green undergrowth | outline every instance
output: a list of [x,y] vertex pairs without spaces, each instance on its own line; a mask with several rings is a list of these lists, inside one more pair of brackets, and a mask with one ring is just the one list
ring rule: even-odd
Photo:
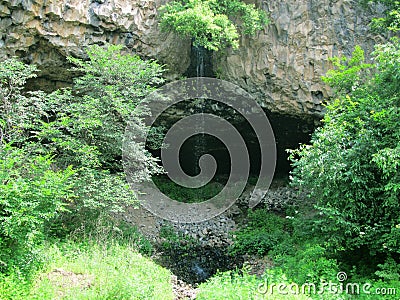
[[173,299],[172,287],[170,282],[171,274],[168,270],[157,265],[142,255],[132,246],[120,244],[116,241],[111,241],[106,244],[98,244],[97,241],[89,240],[83,242],[70,241],[45,244],[41,252],[43,263],[42,267],[29,277],[23,277],[16,269],[8,276],[2,275],[0,282],[0,300],[17,299]]
[[[206,282],[200,285],[198,294],[196,299],[200,300],[213,299],[228,299],[232,300],[247,299],[273,299],[277,300],[284,299],[293,299],[300,300],[311,299],[305,295],[282,295],[265,292],[265,279],[257,277],[256,275],[251,275],[245,271],[227,271],[216,275]],[[284,278],[282,277],[282,283],[285,283]]]
[[215,196],[220,193],[224,186],[217,182],[211,181],[207,184],[199,188],[187,188],[177,184],[174,182],[163,176],[154,176],[152,179],[155,184],[164,194],[173,199],[180,202],[191,203],[197,203],[205,201]]
[[[277,214],[262,208],[248,211],[247,220],[234,234],[234,243],[230,249],[232,255],[250,255],[255,260],[266,261],[270,262],[262,276],[251,275],[245,270],[218,274],[200,286],[199,299],[394,299],[398,300],[398,295],[400,291],[400,281],[397,275],[396,263],[380,265],[374,275],[367,273],[355,264],[355,256],[352,260],[344,257],[346,253],[342,251],[330,251],[328,246],[312,225],[313,219],[313,209],[303,202],[303,208],[295,207],[287,207],[285,214]],[[316,291],[306,289],[311,284],[315,284]],[[280,284],[287,287],[281,292],[277,291]],[[307,292],[301,292],[304,284]],[[345,280],[340,280],[345,273]],[[289,290],[292,285],[294,291]],[[362,290],[365,285],[367,291]]]
[[327,281],[323,281],[300,283],[288,278],[288,276],[279,268],[268,269],[262,276],[251,275],[245,270],[230,271],[219,273],[211,278],[206,282],[199,285],[197,297],[198,300],[213,299],[217,300],[228,299],[234,300],[245,299],[253,299],[257,300],[266,299],[272,299],[279,300],[283,299],[304,300],[308,299],[329,300],[350,300],[355,299],[370,300],[379,299],[398,300],[398,293],[400,286],[398,281],[385,282],[377,280],[372,280],[365,278],[353,278],[341,282],[337,278]]

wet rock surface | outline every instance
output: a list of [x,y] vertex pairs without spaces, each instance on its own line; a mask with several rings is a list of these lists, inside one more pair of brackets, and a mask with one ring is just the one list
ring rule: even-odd
[[240,269],[243,265],[244,261],[241,256],[235,257],[228,254],[227,248],[207,247],[196,246],[188,249],[180,248],[175,248],[162,252],[159,257],[155,259],[156,262],[165,267],[171,270],[173,274],[186,283],[196,286],[200,283],[204,282],[219,271],[222,272],[234,269]]

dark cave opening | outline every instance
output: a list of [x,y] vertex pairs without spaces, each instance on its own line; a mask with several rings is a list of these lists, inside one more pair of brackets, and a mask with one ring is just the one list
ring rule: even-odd
[[[315,130],[315,121],[311,117],[307,119],[295,116],[273,113],[265,111],[274,132],[277,157],[274,179],[289,179],[289,173],[292,169],[288,157],[287,149],[293,149],[298,148],[300,144],[309,142],[311,133]],[[228,148],[217,138],[211,135],[205,134],[198,134],[186,139],[179,151],[179,162],[181,167],[186,174],[190,176],[198,175],[198,165],[200,157],[205,154],[209,154],[214,157],[217,162],[217,168],[213,180],[223,184],[229,176],[231,169],[231,159]],[[216,105],[215,100],[203,100],[202,107],[202,112],[217,115],[225,119],[236,128],[246,143],[247,150],[250,160],[250,173],[249,178],[257,177],[260,170],[262,153],[260,147],[257,137],[252,127],[245,118],[233,109],[224,104],[219,103]],[[174,123],[184,118],[189,116],[196,111],[194,101],[185,100],[171,107],[161,115],[152,126],[162,126],[168,130]],[[149,150],[155,156],[161,159],[161,150]]]

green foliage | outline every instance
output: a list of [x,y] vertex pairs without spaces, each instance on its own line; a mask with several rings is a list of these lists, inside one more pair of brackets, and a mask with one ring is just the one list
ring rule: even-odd
[[389,31],[398,32],[400,29],[400,1],[392,0],[373,0],[373,2],[382,3],[386,8],[384,14],[386,16],[378,18],[373,18],[371,24],[371,28],[376,31]]
[[398,264],[393,258],[390,258],[385,261],[385,263],[381,264],[378,265],[379,270],[375,272],[375,275],[384,280],[392,281],[396,281],[400,282],[400,270]]
[[356,46],[354,50],[350,59],[346,57],[334,57],[330,59],[335,69],[328,70],[327,75],[322,77],[323,81],[327,83],[331,86],[335,88],[338,93],[350,93],[356,89],[359,85],[363,83],[369,74],[368,70],[373,65],[364,63],[365,59],[364,52],[360,46]]
[[[0,264],[8,267],[30,258],[34,249],[45,233],[62,236],[99,218],[109,217],[110,212],[120,212],[126,204],[135,204],[135,195],[126,182],[122,173],[121,154],[122,137],[128,120],[136,124],[137,134],[142,134],[146,129],[142,124],[141,119],[146,112],[134,110],[139,102],[159,84],[163,82],[161,77],[162,69],[155,61],[143,61],[138,56],[123,55],[119,46],[108,45],[105,49],[96,46],[88,47],[88,61],[69,58],[83,76],[76,78],[73,89],[58,90],[49,94],[42,92],[25,92],[23,89],[27,79],[35,77],[36,68],[22,63],[13,58],[0,63],[0,171],[0,220]],[[148,168],[143,176],[148,177],[151,172],[159,170],[154,159],[137,147],[137,152],[131,154],[143,158],[143,162]]]
[[[140,232],[136,226],[132,226],[132,224],[116,219],[111,219],[107,216],[102,215],[94,222],[89,222],[78,228],[75,228],[66,238],[71,241],[80,244],[82,240],[94,241],[98,244],[103,245],[107,245],[111,242],[116,242],[122,246],[128,246],[133,248],[142,255],[150,257],[154,252],[153,244]],[[47,240],[53,241],[52,236]]]
[[241,25],[243,33],[253,35],[264,27],[269,22],[264,11],[256,9],[254,5],[247,4],[239,0],[183,0],[168,3],[161,7],[161,24],[162,28],[173,31],[183,37],[193,38],[193,42],[195,46],[202,46],[210,50],[218,51],[228,46],[235,48],[239,47],[239,39],[238,26],[231,20],[234,20]]
[[36,77],[35,73],[37,70],[35,66],[29,66],[24,64],[13,58],[0,62],[0,143],[21,142],[25,140],[28,136],[29,131],[32,127],[34,122],[37,122],[41,112],[43,112],[43,103],[35,100],[42,95],[38,92],[25,95],[22,92],[25,84],[28,79]]
[[221,273],[218,273],[211,278],[205,283],[202,283],[199,287],[199,291],[196,298],[197,299],[254,299],[257,294],[257,287],[261,280],[254,275],[250,275],[246,272],[240,276],[238,272],[229,271]]
[[168,179],[164,177],[159,176],[151,178],[160,191],[172,199],[180,202],[189,203],[196,203],[205,201],[217,195],[223,189],[223,185],[216,182],[210,182],[203,186],[198,188],[187,188],[183,187]]
[[[143,134],[147,129],[142,124],[141,119],[146,112],[136,110],[137,105],[153,90],[155,86],[163,82],[161,75],[163,69],[154,61],[143,61],[137,56],[121,54],[121,46],[108,45],[104,48],[94,45],[87,49],[88,61],[69,57],[70,62],[77,66],[75,70],[81,72],[83,76],[76,78],[73,91],[57,91],[49,96],[52,107],[52,115],[58,116],[53,122],[46,124],[46,130],[42,131],[47,140],[53,141],[51,151],[59,153],[57,162],[64,166],[68,164],[74,164],[79,170],[79,179],[75,184],[78,196],[71,209],[82,212],[74,216],[86,219],[91,210],[95,218],[100,212],[121,211],[121,204],[132,204],[135,197],[123,177],[121,160],[123,135],[128,121],[136,124],[136,134]],[[148,172],[142,176],[148,177],[150,172],[158,172],[159,168],[147,152],[142,152],[140,147],[136,147],[136,152],[130,154],[141,158]]]
[[330,255],[324,247],[316,243],[309,242],[296,251],[296,254],[292,255],[287,255],[281,262],[281,267],[290,280],[299,284],[303,284],[307,282],[319,283],[323,280],[327,281],[336,279],[336,275],[339,271],[338,264],[335,259],[326,257]]
[[284,242],[284,240],[289,238],[289,233],[286,231],[287,221],[283,218],[265,210],[260,209],[253,211],[249,211],[248,216],[248,222],[246,226],[235,232],[235,241],[230,251],[234,254],[256,254],[261,256],[265,255],[280,244]]
[[46,223],[61,213],[64,208],[64,204],[72,199],[73,195],[70,182],[74,177],[74,172],[71,167],[59,170],[54,163],[54,158],[47,153],[43,153],[40,147],[35,146],[32,138],[35,127],[42,122],[40,118],[44,110],[44,104],[41,100],[43,94],[39,93],[22,94],[23,86],[29,78],[35,77],[36,68],[25,65],[14,59],[9,59],[0,64],[0,128],[0,258],[0,270],[6,270],[14,266],[19,266],[25,269],[29,267],[33,257],[34,248],[42,240]]
[[16,272],[14,272],[9,275],[0,274],[0,294],[2,300],[22,300],[27,299],[30,291],[31,285],[26,279]]
[[[219,300],[228,299],[232,300],[249,299],[261,299],[284,300],[282,299],[303,300],[310,299],[307,295],[302,295],[280,294],[276,292],[278,284],[287,284],[288,287],[290,283],[284,275],[284,274],[273,271],[267,271],[268,273],[260,278],[255,275],[252,275],[245,269],[238,271],[229,271],[216,274],[206,282],[199,285],[196,299],[214,299]],[[270,290],[264,290],[271,284],[275,284],[275,292],[270,293]]]
[[[314,133],[310,145],[303,145],[299,149],[292,151],[290,157],[295,168],[293,172],[293,183],[308,192],[320,213],[315,222],[330,249],[348,250],[366,249],[370,255],[394,260],[399,264],[400,200],[399,152],[400,142],[400,88],[398,84],[400,65],[399,55],[400,51],[398,40],[394,39],[391,43],[377,46],[374,53],[375,61],[375,72],[368,78],[364,78],[351,90],[340,90],[342,80],[347,74],[348,69],[340,68],[329,73],[329,82],[339,89],[338,98],[327,106],[327,112],[323,121],[325,125]],[[358,49],[354,54],[360,58]],[[372,261],[367,259],[366,264]]]
[[42,241],[46,223],[61,213],[66,202],[70,201],[72,194],[69,180],[74,173],[70,167],[64,170],[53,170],[51,158],[39,155],[34,156],[21,149],[17,149],[5,144],[0,149],[1,158],[0,163],[0,215],[0,269],[11,267],[8,265],[27,265],[26,259],[37,244]]
[[162,250],[174,253],[174,252],[191,251],[189,250],[199,246],[199,241],[189,235],[182,232],[176,232],[172,226],[163,226],[160,230],[159,235],[162,241],[160,246]]
[[137,126],[138,134],[143,134],[146,129],[141,124],[140,119],[146,112],[135,110],[138,105],[155,87],[164,82],[161,77],[163,69],[156,61],[145,61],[134,55],[121,54],[122,46],[108,45],[104,48],[94,45],[86,49],[89,60],[86,61],[68,56],[68,60],[76,66],[75,70],[83,73],[84,75],[74,79],[74,90],[76,99],[68,110],[76,111],[76,116],[80,118],[79,125],[71,124],[74,128],[74,136],[82,140],[89,146],[94,147],[99,153],[99,161],[103,167],[121,169],[121,162],[117,159],[121,156],[123,135],[128,121],[134,122]]
[[63,299],[168,299],[173,299],[172,287],[170,282],[171,274],[168,270],[156,265],[148,259],[138,254],[134,248],[128,245],[119,245],[116,240],[109,240],[107,244],[99,244],[98,241],[90,240],[83,242],[67,242],[55,244],[47,244],[43,252],[45,262],[42,269],[28,279],[20,276],[16,273],[6,276],[0,275],[0,299],[57,299],[61,294]]

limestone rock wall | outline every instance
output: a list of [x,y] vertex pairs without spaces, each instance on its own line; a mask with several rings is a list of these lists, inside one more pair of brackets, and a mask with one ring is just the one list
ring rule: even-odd
[[[356,44],[360,44],[367,51],[373,50],[374,38],[368,33],[367,26],[370,17],[356,0],[257,0],[259,5],[268,12],[272,21],[265,30],[254,37],[242,36],[241,47],[237,50],[227,49],[213,56],[213,71],[222,78],[238,84],[254,95],[262,105],[274,112],[300,116],[305,115],[320,116],[322,111],[321,100],[331,93],[320,79],[330,66],[328,58],[334,55],[350,53]],[[184,74],[190,63],[190,41],[181,39],[172,34],[161,32],[158,25],[157,10],[167,0],[0,0],[0,60],[6,57],[17,55],[27,62],[37,64],[41,70],[41,85],[66,82],[70,75],[65,57],[69,55],[84,57],[84,47],[89,44],[106,42],[124,44],[130,52],[136,53],[146,58],[156,58],[169,68],[168,76],[172,79]]]

